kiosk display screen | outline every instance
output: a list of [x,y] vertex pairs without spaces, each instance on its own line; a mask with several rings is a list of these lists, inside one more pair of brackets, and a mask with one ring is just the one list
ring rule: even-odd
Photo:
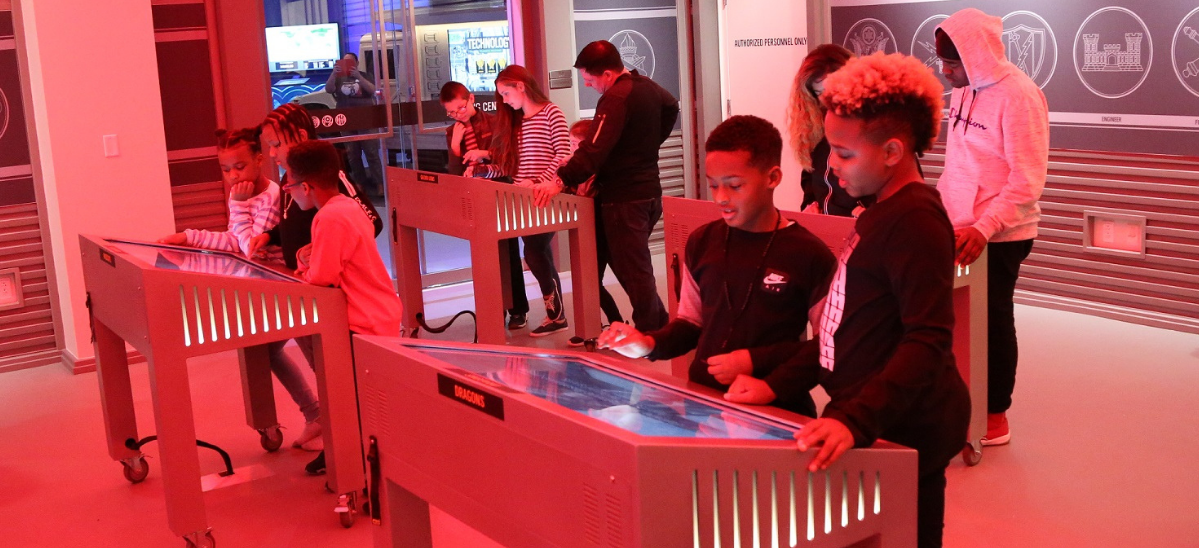
[[338,27],[334,22],[324,24],[271,27],[265,28],[269,72],[275,73],[284,72],[301,72],[313,70],[332,70],[336,61],[341,57]]
[[278,273],[270,269],[229,253],[218,251],[182,248],[164,245],[116,240],[105,240],[108,247],[114,250],[122,252],[161,269],[174,270],[197,273],[286,282],[298,282],[299,280]]
[[683,392],[570,357],[539,354],[525,354],[483,350],[450,349],[410,345],[414,349],[424,354],[514,389],[604,421],[642,436],[697,438],[771,440],[793,440],[794,427],[713,403]]

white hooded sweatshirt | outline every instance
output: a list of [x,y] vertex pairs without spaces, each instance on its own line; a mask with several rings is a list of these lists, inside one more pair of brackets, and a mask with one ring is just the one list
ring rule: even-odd
[[1047,176],[1049,134],[1047,102],[1043,93],[1033,81],[1006,58],[1001,38],[1002,20],[969,7],[955,13],[939,26],[956,46],[969,81],[969,87],[953,89],[949,104],[946,164],[937,186],[954,228],[975,227],[988,241],[1005,242],[1031,239],[1036,236],[1041,211],[1038,204]]

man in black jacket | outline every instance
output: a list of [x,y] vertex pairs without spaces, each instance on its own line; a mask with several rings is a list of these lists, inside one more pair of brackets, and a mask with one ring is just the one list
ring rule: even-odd
[[640,331],[658,330],[668,321],[668,314],[658,294],[648,244],[649,237],[662,212],[662,193],[658,165],[660,146],[672,132],[679,113],[678,100],[652,80],[626,68],[616,47],[607,40],[588,43],[577,57],[575,64],[585,85],[601,93],[590,134],[567,163],[557,171],[565,186],[576,187],[595,175],[597,230],[597,248],[601,268],[609,264],[633,306],[632,320]]

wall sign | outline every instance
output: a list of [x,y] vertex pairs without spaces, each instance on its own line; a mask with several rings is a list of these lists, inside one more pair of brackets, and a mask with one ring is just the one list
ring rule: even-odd
[[864,6],[862,0],[832,0],[832,34],[848,48],[861,54],[879,50],[891,52],[891,34],[901,44],[899,51],[918,57],[939,74],[940,64],[933,47],[934,29],[959,8],[974,7],[1003,19],[1003,39],[1008,59],[1043,89],[1049,104],[1052,148],[1170,154],[1194,156],[1199,148],[1199,8],[1182,2],[1154,3],[1102,0],[1078,0],[1071,2],[1039,2],[1032,0],[922,1],[879,0],[878,4]]

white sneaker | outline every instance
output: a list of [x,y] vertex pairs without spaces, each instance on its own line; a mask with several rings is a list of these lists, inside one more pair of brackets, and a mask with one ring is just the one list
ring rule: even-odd
[[307,422],[301,434],[293,441],[292,447],[314,452],[323,450],[323,446],[322,427],[318,421]]

